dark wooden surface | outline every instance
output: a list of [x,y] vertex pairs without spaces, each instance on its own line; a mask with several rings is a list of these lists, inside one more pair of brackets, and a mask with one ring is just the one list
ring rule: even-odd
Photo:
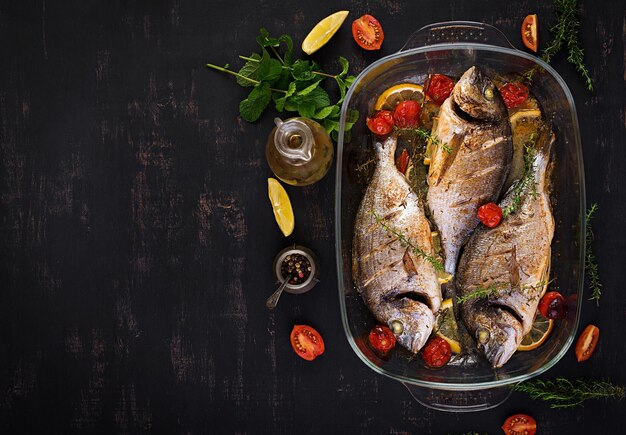
[[[592,402],[573,410],[552,410],[517,393],[495,410],[465,415],[434,412],[416,403],[401,384],[373,373],[351,351],[341,326],[335,267],[333,213],[334,175],[308,188],[288,188],[298,220],[294,234],[286,240],[278,231],[267,198],[266,178],[271,174],[264,158],[264,144],[275,114],[270,110],[254,125],[238,118],[238,102],[246,93],[229,77],[204,69],[205,62],[240,65],[237,55],[253,52],[259,27],[293,36],[297,46],[316,21],[341,8],[352,12],[332,42],[313,57],[329,70],[336,68],[337,55],[346,55],[356,73],[378,58],[398,50],[412,31],[432,22],[454,19],[483,21],[499,27],[520,49],[519,27],[526,13],[539,13],[543,45],[548,38],[547,25],[554,19],[552,2],[542,1],[322,1],[47,1],[2,1],[0,12],[0,433],[426,433],[498,433],[503,420],[512,413],[527,412],[538,420],[541,433],[616,433],[622,423],[626,402]],[[599,347],[590,362],[577,364],[572,351],[543,377],[574,376],[605,378],[626,385],[624,326],[626,315],[623,276],[626,234],[621,227],[626,205],[625,43],[626,3],[581,1],[582,41],[596,90],[589,93],[562,53],[552,63],[569,85],[576,102],[583,140],[588,200],[599,203],[594,244],[604,288],[600,306],[584,301],[581,324],[596,323],[602,331]],[[321,284],[312,292],[301,296],[286,295],[273,313],[263,306],[274,285],[270,270],[274,254],[293,241],[310,246],[322,260]],[[327,353],[311,364],[295,357],[287,338],[294,322],[314,325],[325,337]],[[382,51],[365,54],[352,41],[349,22],[369,11],[383,23],[386,37]]]

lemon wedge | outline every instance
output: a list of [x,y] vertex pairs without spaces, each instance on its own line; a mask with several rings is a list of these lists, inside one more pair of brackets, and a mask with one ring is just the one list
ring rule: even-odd
[[395,85],[385,90],[378,98],[374,106],[374,110],[388,110],[392,111],[399,102],[409,100],[414,100],[421,104],[423,97],[423,88],[421,85],[412,83],[404,83]]
[[461,348],[457,322],[456,321],[453,310],[453,303],[451,298],[450,298],[443,301],[437,315],[434,331],[436,335],[447,341],[450,345],[451,351],[457,354],[461,352]]
[[270,202],[271,202],[275,219],[280,229],[286,238],[288,236],[293,232],[295,224],[295,220],[290,200],[286,191],[279,181],[273,178],[268,178],[268,191]]
[[315,52],[325,45],[341,26],[349,12],[344,10],[335,13],[323,19],[313,27],[302,43],[302,51],[309,55]]
[[549,336],[553,328],[554,320],[546,318],[538,313],[535,319],[531,330],[522,340],[517,350],[520,351],[527,351],[535,349],[544,343]]

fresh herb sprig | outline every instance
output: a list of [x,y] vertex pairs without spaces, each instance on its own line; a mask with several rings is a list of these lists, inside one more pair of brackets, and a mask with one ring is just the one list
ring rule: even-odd
[[523,156],[524,164],[523,174],[521,178],[513,188],[511,202],[501,210],[504,218],[516,212],[519,208],[521,204],[524,192],[528,189],[530,189],[530,194],[535,198],[537,194],[533,168],[534,161],[536,157],[535,144],[537,135],[534,132],[530,137],[528,141],[524,146],[524,152]]
[[[241,118],[252,123],[257,120],[273,100],[277,112],[295,112],[304,117],[314,119],[321,123],[334,140],[337,141],[339,132],[341,105],[348,89],[354,80],[354,76],[348,75],[349,63],[344,57],[338,57],[342,70],[336,74],[328,74],[314,61],[293,59],[293,42],[290,36],[284,34],[278,38],[271,37],[266,29],[262,28],[256,40],[261,48],[261,53],[253,53],[249,56],[239,56],[247,62],[237,71],[231,70],[228,65],[223,67],[208,63],[206,67],[236,76],[237,84],[243,87],[254,87],[246,98],[241,101],[239,107]],[[337,84],[340,96],[337,102],[331,104],[330,96],[321,85],[326,78],[332,78]],[[346,141],[349,139],[351,129],[358,119],[358,111],[349,109],[345,124]]]
[[491,296],[495,296],[499,295],[502,290],[495,286],[491,286],[486,288],[478,287],[473,291],[463,296],[457,296],[456,300],[457,304],[462,304],[471,300],[478,299],[483,299],[487,298]]
[[415,254],[431,263],[437,271],[443,271],[444,269],[443,264],[435,257],[427,253],[416,244],[401,231],[391,226],[385,218],[380,216],[373,210],[372,214],[375,219],[386,231],[392,235],[395,235],[402,246],[410,248]]
[[513,390],[528,393],[533,400],[540,399],[549,402],[551,408],[562,408],[573,407],[582,404],[585,400],[592,399],[607,398],[620,399],[624,398],[626,392],[624,387],[614,385],[608,381],[604,381],[577,379],[571,381],[565,378],[560,377],[555,380],[536,380],[526,381],[513,386]]
[[410,128],[406,127],[404,128],[400,128],[394,125],[394,129],[398,134],[406,133],[414,135],[419,138],[425,142],[430,142],[432,145],[441,147],[445,151],[448,153],[452,153],[452,148],[446,143],[441,142],[432,132],[422,127],[414,128]]
[[598,305],[601,295],[601,289],[602,285],[599,278],[598,266],[591,246],[594,238],[591,226],[591,221],[598,208],[597,203],[593,203],[587,211],[586,216],[585,227],[586,245],[585,268],[587,272],[588,281],[591,292],[590,300],[595,300]]
[[585,80],[586,86],[589,91],[593,91],[593,82],[584,63],[584,54],[579,41],[578,32],[580,24],[577,12],[577,0],[555,0],[555,4],[557,11],[557,22],[550,27],[553,38],[549,45],[543,50],[541,58],[548,64],[552,59],[561,49],[565,45],[567,46],[568,54],[567,60],[574,65],[581,74]]

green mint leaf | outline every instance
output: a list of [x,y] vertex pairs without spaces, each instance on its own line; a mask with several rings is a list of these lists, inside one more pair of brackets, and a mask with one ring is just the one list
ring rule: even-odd
[[299,96],[307,96],[317,88],[318,88],[320,81],[317,81],[312,84],[301,90],[296,94]]
[[270,102],[271,98],[270,84],[263,82],[254,87],[246,99],[242,100],[239,105],[240,115],[243,119],[249,122],[252,122],[257,120]]
[[335,79],[337,83],[340,93],[340,97],[337,103],[338,105],[342,103],[345,97],[346,93],[347,87],[344,80],[338,76],[336,76]]
[[328,106],[320,109],[314,114],[313,118],[319,120],[321,120],[327,117],[332,113],[333,109],[334,106]]
[[[282,96],[275,98],[274,103],[275,101],[276,110],[280,112],[281,112],[285,109],[285,105],[287,101],[295,92],[296,88],[296,84],[295,82],[291,82],[288,88],[287,93]],[[277,93],[273,95],[281,95]]]
[[309,93],[306,97],[307,100],[313,102],[317,110],[330,105],[330,99],[328,93],[322,88],[318,86]]
[[293,63],[291,74],[294,79],[298,81],[306,81],[315,79],[315,75],[312,73],[312,69],[309,61],[303,60],[298,60]]
[[281,75],[283,70],[281,63],[277,60],[270,57],[269,53],[265,50],[263,50],[263,55],[258,63],[258,68],[256,72],[256,79],[260,81],[275,82]]
[[291,65],[293,60],[293,43],[292,38],[288,35],[284,34],[279,38],[279,42],[286,43],[284,44],[288,47],[284,54],[284,60],[286,64]]
[[337,75],[340,77],[342,77],[347,74],[349,68],[349,64],[348,60],[341,56],[339,57],[339,61],[342,67],[342,70],[340,74]]
[[313,118],[315,113],[315,109],[316,109],[314,102],[310,101],[299,101],[297,107],[298,111],[300,115],[301,116],[307,118]]
[[[249,57],[256,60],[254,61],[247,61],[239,71],[238,73],[242,76],[257,80],[257,72],[259,68],[261,57],[258,53],[252,53]],[[236,80],[239,85],[245,87],[254,86],[254,83],[241,77],[236,77]]]

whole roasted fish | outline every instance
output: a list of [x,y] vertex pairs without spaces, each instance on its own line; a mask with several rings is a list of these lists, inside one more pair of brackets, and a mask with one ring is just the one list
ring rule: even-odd
[[517,204],[517,209],[493,229],[481,226],[476,230],[465,247],[459,263],[457,278],[457,293],[461,298],[481,289],[488,293],[488,298],[474,298],[460,304],[460,313],[466,327],[475,338],[494,368],[500,367],[508,361],[518,347],[523,337],[531,330],[541,292],[547,283],[551,252],[551,244],[554,233],[554,221],[550,205],[546,175],[551,147],[555,136],[545,127],[539,134],[535,156],[528,182],[523,190],[513,184],[500,205],[504,210]]
[[501,96],[492,81],[475,66],[467,70],[456,84],[449,98],[442,104],[437,122],[433,129],[434,138],[448,147],[439,146],[434,149],[429,170],[427,201],[431,216],[441,235],[441,242],[445,257],[445,271],[454,275],[459,253],[478,223],[477,210],[483,204],[497,201],[510,168],[513,151],[508,113]]
[[400,344],[413,352],[418,352],[428,339],[434,325],[435,314],[441,305],[441,292],[434,260],[434,252],[430,227],[417,196],[411,189],[405,177],[396,169],[394,158],[396,147],[396,137],[390,136],[383,142],[375,142],[377,164],[372,179],[367,188],[356,216],[353,243],[353,273],[355,283],[365,302],[378,321],[387,325],[394,331]]

